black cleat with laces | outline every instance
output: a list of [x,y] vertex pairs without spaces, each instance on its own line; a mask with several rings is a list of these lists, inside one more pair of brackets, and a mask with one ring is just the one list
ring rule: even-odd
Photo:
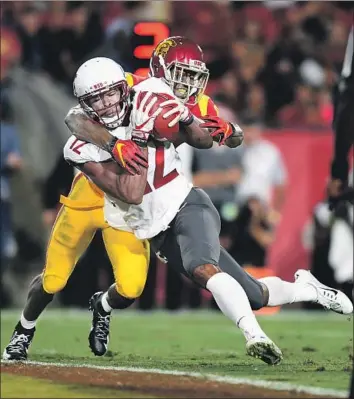
[[101,303],[101,298],[104,292],[96,292],[91,298],[89,302],[89,308],[93,313],[92,325],[88,339],[90,348],[93,353],[97,356],[102,356],[106,353],[109,341],[109,333],[110,317],[111,313],[109,311],[108,313],[103,310]]
[[5,349],[2,356],[3,360],[23,361],[27,360],[27,355],[29,347],[33,339],[35,331],[35,328],[31,329],[25,329],[19,321],[15,328],[12,336],[10,342]]

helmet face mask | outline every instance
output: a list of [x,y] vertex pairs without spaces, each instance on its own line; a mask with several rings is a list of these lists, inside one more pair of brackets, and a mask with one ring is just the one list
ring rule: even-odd
[[171,88],[177,98],[187,105],[195,105],[206,88],[209,76],[209,72],[203,60],[203,53],[200,47],[188,38],[180,36],[170,37],[164,40],[157,45],[150,60],[150,76],[163,79]]
[[176,61],[170,64],[170,65],[167,69],[168,73],[165,79],[170,86],[177,98],[178,98],[183,102],[191,105],[195,105],[199,98],[203,93],[206,87],[209,77],[209,73],[206,67],[195,66],[185,63]]
[[101,89],[94,91],[79,98],[79,102],[81,106],[92,118],[97,120],[102,124],[109,128],[113,129],[121,125],[128,110],[128,96],[129,90],[126,82],[118,82],[118,83],[110,85]]
[[114,129],[122,125],[129,108],[129,90],[124,71],[119,64],[108,58],[98,57],[90,60],[81,65],[76,74],[73,85],[74,93],[83,109],[89,116],[110,129]]

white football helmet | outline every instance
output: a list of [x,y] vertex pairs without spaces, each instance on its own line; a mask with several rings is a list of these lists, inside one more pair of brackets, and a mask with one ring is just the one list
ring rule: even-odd
[[[114,129],[121,125],[128,110],[129,106],[128,102],[129,96],[129,90],[124,71],[120,65],[111,59],[103,57],[96,57],[87,61],[79,67],[73,82],[73,91],[84,111],[88,113],[92,118],[97,120],[108,128]],[[89,103],[94,99],[112,90],[116,90],[120,92],[120,97],[118,102],[109,105],[109,108],[116,107],[116,112],[114,116],[99,116]]]

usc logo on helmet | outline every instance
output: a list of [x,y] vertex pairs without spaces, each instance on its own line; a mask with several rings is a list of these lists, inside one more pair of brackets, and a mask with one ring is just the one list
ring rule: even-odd
[[171,47],[174,47],[178,44],[172,39],[169,39],[165,40],[158,45],[155,50],[155,54],[158,56],[160,55],[164,58]]

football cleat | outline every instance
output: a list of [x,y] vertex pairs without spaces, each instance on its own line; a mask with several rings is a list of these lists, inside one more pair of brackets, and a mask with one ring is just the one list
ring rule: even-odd
[[295,282],[298,283],[308,284],[312,286],[316,289],[317,295],[317,299],[315,302],[321,305],[325,308],[333,311],[340,314],[353,314],[353,304],[349,298],[342,292],[336,289],[327,286],[321,283],[314,277],[310,271],[301,269],[295,273]]
[[10,342],[5,349],[2,356],[3,360],[22,361],[27,360],[29,347],[33,339],[35,331],[35,328],[28,330],[23,327],[19,321],[15,328],[12,336]]
[[246,344],[246,350],[248,355],[259,359],[268,364],[273,365],[279,364],[283,358],[281,350],[266,336],[256,336],[249,339]]
[[104,292],[96,292],[91,298],[89,302],[89,308],[93,313],[92,324],[88,340],[89,340],[89,346],[92,352],[97,356],[102,356],[106,353],[109,341],[110,312],[108,313],[103,310],[101,303],[101,298]]

